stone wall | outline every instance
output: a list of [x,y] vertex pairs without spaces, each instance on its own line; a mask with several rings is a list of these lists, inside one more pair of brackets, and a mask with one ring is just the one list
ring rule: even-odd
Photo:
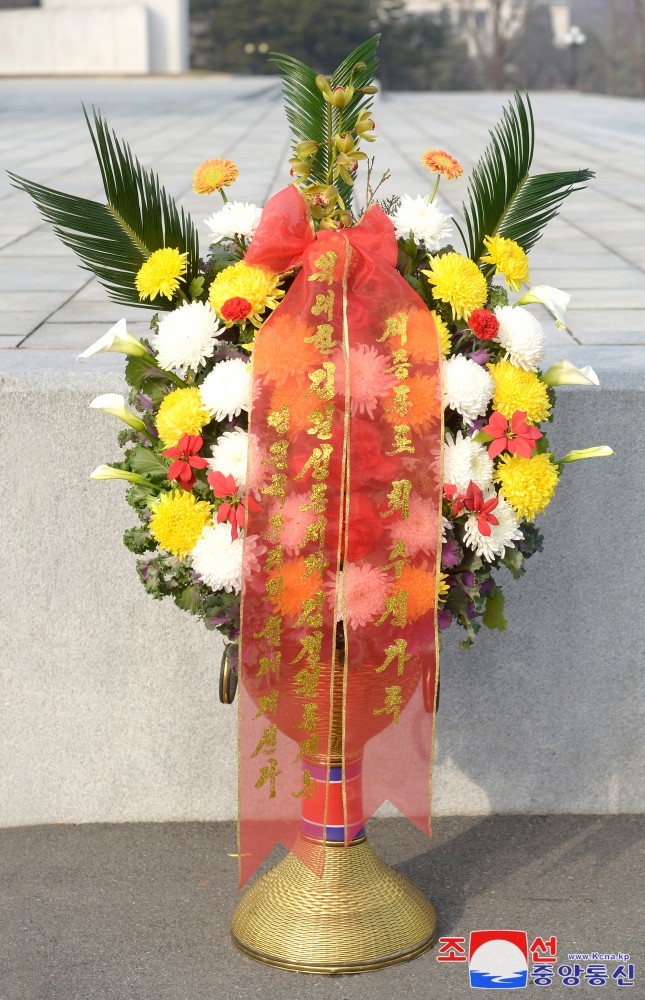
[[[98,392],[122,390],[120,356],[102,356],[89,366],[78,365],[70,351],[2,351],[0,397],[2,467],[3,555],[1,628],[0,825],[101,821],[230,819],[236,812],[236,710],[217,703],[217,682],[221,647],[215,636],[169,601],[152,602],[137,580],[133,556],[121,546],[121,531],[134,521],[122,497],[124,484],[91,482],[87,476],[95,465],[117,458],[116,421],[86,407]],[[470,652],[459,651],[457,634],[447,636],[443,657],[434,798],[436,814],[527,812],[610,813],[643,809],[637,790],[642,769],[642,720],[637,713],[637,690],[643,671],[643,486],[645,462],[639,429],[645,421],[644,372],[626,373],[626,359],[605,373],[588,348],[585,359],[598,365],[603,389],[562,389],[551,439],[557,456],[574,447],[610,442],[618,454],[613,458],[570,466],[543,521],[545,552],[534,557],[524,580],[507,582],[508,629],[503,635],[483,632]]]

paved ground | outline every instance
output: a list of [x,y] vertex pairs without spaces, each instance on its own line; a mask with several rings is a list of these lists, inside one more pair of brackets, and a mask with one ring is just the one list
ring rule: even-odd
[[[210,155],[228,155],[238,163],[242,176],[234,188],[234,197],[260,202],[287,182],[288,134],[281,109],[279,86],[269,78],[188,77],[177,79],[5,80],[0,82],[0,166],[62,189],[93,196],[100,195],[98,171],[80,110],[80,101],[98,105],[146,164],[155,166],[169,190],[191,211],[206,236],[201,219],[214,209],[217,202],[192,194],[192,169]],[[640,364],[645,356],[645,102],[575,94],[538,94],[533,99],[538,127],[536,167],[540,171],[588,166],[598,173],[589,191],[571,199],[533,255],[533,281],[558,285],[574,293],[568,332],[548,324],[551,350],[574,360],[580,355],[604,368],[627,357]],[[79,349],[101,334],[123,313],[123,307],[111,305],[97,283],[76,266],[75,259],[42,223],[28,198],[0,177],[0,347]],[[485,144],[487,129],[497,117],[504,98],[498,94],[392,94],[378,100],[377,164],[391,167],[393,179],[385,190],[412,193],[428,190],[428,176],[418,161],[423,148],[439,145],[451,150],[468,168],[474,163]],[[465,179],[441,187],[456,212],[466,191]],[[143,323],[133,331],[146,329],[148,312],[125,310],[129,320]],[[620,360],[609,356],[608,347],[621,346]]]
[[[268,969],[239,954],[229,941],[228,926],[235,899],[236,862],[226,854],[235,850],[234,824],[177,824],[26,828],[0,831],[0,1000],[229,1000],[276,997],[282,1000],[376,1000],[406,996],[411,1000],[453,1000],[471,995],[464,964],[437,964],[436,949],[406,965],[356,977],[311,977]],[[369,837],[383,857],[417,882],[431,896],[438,913],[441,934],[467,936],[471,930],[495,927],[527,930],[529,936],[558,937],[558,964],[567,962],[568,953],[621,950],[630,953],[637,970],[632,998],[645,996],[642,944],[642,818],[589,816],[507,817],[437,819],[432,844],[402,820],[372,822]],[[578,995],[557,982],[545,994],[546,998]],[[614,997],[616,982],[609,980],[604,991]]]

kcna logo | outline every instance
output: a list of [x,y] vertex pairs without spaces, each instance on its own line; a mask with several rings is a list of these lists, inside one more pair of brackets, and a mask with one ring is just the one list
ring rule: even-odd
[[470,933],[469,956],[470,988],[501,989],[514,989],[526,987],[528,978],[528,947],[527,934],[521,931],[509,930],[483,930]]

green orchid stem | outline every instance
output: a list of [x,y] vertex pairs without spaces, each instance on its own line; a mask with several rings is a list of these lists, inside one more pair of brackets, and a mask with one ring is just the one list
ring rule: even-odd
[[457,353],[468,340],[472,339],[473,335],[472,331],[468,330],[467,333],[463,334],[458,340],[453,350]]
[[430,202],[433,202],[438,189],[439,183],[440,183],[441,175],[437,173],[437,177],[433,188],[430,197]]
[[179,299],[185,303],[189,303],[192,301],[187,294],[182,288],[178,288],[178,295]]

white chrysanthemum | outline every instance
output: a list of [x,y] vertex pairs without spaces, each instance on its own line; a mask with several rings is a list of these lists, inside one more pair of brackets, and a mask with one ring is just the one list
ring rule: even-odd
[[190,368],[194,370],[204,364],[213,355],[218,337],[225,331],[225,326],[219,323],[217,316],[208,303],[192,302],[183,305],[171,312],[166,314],[159,324],[158,332],[152,339],[152,345],[157,353],[157,360],[161,368],[165,370]]
[[[514,542],[524,537],[519,527],[517,518],[511,506],[503,497],[499,497],[497,507],[491,512],[498,520],[498,525],[490,525],[491,532],[489,536],[482,535],[478,527],[476,514],[470,515],[467,519],[464,530],[464,543],[479,556],[488,561],[492,561],[497,557],[502,556],[507,547],[515,547]],[[496,495],[494,491],[489,491],[485,496],[485,501]]]
[[480,416],[485,414],[494,392],[494,382],[488,370],[470,359],[458,354],[443,361],[443,381],[444,407],[449,406],[461,414],[467,424],[471,424]]
[[504,348],[506,352],[506,358],[513,364],[526,370],[537,371],[546,353],[546,340],[540,323],[532,313],[522,307],[501,306],[495,309],[495,314],[500,324],[496,339]]
[[235,480],[239,493],[245,496],[247,480],[248,433],[239,427],[232,431],[224,432],[218,439],[211,451],[212,457],[207,461],[211,470],[220,472],[225,476],[232,475]]
[[459,493],[464,494],[471,480],[483,491],[491,488],[494,466],[485,447],[460,431],[454,437],[447,433],[444,451],[444,479],[445,483],[454,485]]
[[255,578],[256,580],[262,569],[263,568],[259,558],[267,552],[267,547],[262,541],[259,536],[255,535],[247,535],[244,541],[244,561],[243,568],[245,581],[249,581]]
[[206,410],[219,421],[239,416],[242,410],[248,411],[250,407],[250,394],[251,390],[250,371],[250,363],[238,358],[218,362],[199,387],[202,402]]
[[427,249],[433,251],[439,249],[442,241],[452,235],[452,229],[450,223],[450,217],[441,211],[434,202],[430,202],[427,196],[418,196],[414,198],[408,195],[402,195],[401,204],[391,218],[394,225],[397,238],[408,238],[412,232],[417,241],[423,243]]
[[217,243],[226,238],[243,237],[250,241],[257,230],[263,210],[255,204],[235,201],[228,201],[222,209],[214,213],[204,220],[205,224],[209,227],[211,243]]
[[209,525],[204,528],[200,537],[191,552],[193,568],[207,585],[213,590],[239,593],[241,589],[243,545],[242,537],[232,540],[231,527],[228,521],[220,524]]

